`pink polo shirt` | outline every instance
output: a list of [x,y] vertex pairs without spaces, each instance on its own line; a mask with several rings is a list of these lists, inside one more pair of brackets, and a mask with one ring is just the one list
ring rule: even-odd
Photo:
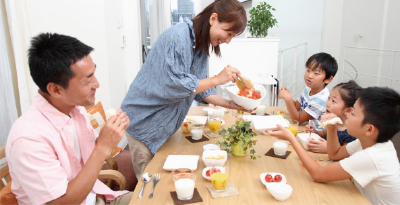
[[[9,134],[6,146],[6,154],[12,181],[11,191],[15,194],[19,204],[43,204],[58,198],[65,194],[67,189],[68,184],[80,171],[83,165],[76,157],[74,149],[74,138],[72,123],[74,122],[79,141],[83,163],[85,165],[95,146],[95,141],[98,135],[93,129],[88,118],[85,108],[76,106],[70,113],[74,120],[59,111],[49,103],[43,96],[38,93],[35,98],[32,106],[13,125]],[[127,193],[127,191],[113,191],[97,179],[92,190],[94,193],[104,195],[108,202],[123,194]]]

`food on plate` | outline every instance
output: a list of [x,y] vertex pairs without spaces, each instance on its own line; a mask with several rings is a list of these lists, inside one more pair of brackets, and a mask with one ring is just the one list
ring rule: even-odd
[[278,174],[276,176],[275,174],[274,181],[275,182],[281,182],[282,180],[282,176]]
[[265,181],[268,182],[273,182],[273,178],[272,175],[268,174],[265,176]]
[[279,110],[277,111],[273,111],[273,115],[280,115],[284,118],[285,118],[285,114],[286,115],[284,111]]
[[105,112],[106,116],[106,117],[108,120],[111,116],[116,115],[116,110],[114,109],[110,109]]
[[267,174],[265,177],[265,181],[268,182],[281,182],[282,180],[282,176],[280,174],[276,174],[273,178],[271,174]]
[[213,159],[220,160],[226,158],[222,155],[217,155],[219,156],[208,156],[204,158],[206,159]]
[[251,99],[259,99],[263,96],[261,96],[261,92],[257,90],[254,90],[254,88],[250,89],[246,87],[242,90],[244,91],[238,91],[237,95],[241,96]]
[[211,176],[211,173],[219,173],[222,171],[214,167],[206,171],[206,176],[209,177]]
[[183,122],[182,126],[181,127],[182,132],[186,133],[190,133],[190,127],[191,123],[189,122]]
[[324,127],[329,124],[330,124],[334,125],[332,124],[343,124],[340,118],[338,117],[334,117],[336,118],[333,118],[329,120],[322,122],[319,123],[319,127],[322,128],[320,127]]

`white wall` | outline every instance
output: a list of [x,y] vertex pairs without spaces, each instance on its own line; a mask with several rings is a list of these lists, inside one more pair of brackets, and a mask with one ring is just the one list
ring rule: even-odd
[[[97,67],[96,75],[100,83],[100,87],[96,95],[96,101],[101,101],[105,109],[114,108],[119,108],[124,97],[128,87],[136,75],[141,65],[140,34],[139,1],[122,0],[108,1],[89,0],[83,1],[76,0],[66,1],[38,0],[22,2],[20,1],[15,2],[17,10],[17,27],[18,25],[23,46],[21,53],[16,53],[23,62],[24,67],[28,70],[26,52],[29,47],[29,42],[32,37],[43,32],[55,32],[75,37],[81,41],[95,49],[91,55]],[[27,70],[27,78],[29,87],[31,87],[30,98],[33,99],[35,92],[37,88],[31,79]],[[121,42],[124,35],[125,37],[125,47],[121,48]]]
[[[342,81],[342,73],[344,67],[348,70],[352,69],[349,65],[343,63],[344,55],[346,54],[346,59],[352,63],[360,73],[364,73],[370,75],[386,77],[395,77],[400,78],[400,54],[394,60],[391,52],[370,51],[357,49],[346,49],[345,53],[344,46],[353,46],[369,48],[400,50],[400,43],[399,39],[400,33],[400,1],[392,0],[384,0],[380,1],[368,0],[363,1],[359,0],[348,0],[344,1],[326,0],[327,5],[333,5],[329,8],[330,15],[326,15],[324,23],[326,30],[324,30],[324,42],[323,51],[332,52],[336,53],[340,50],[339,65],[339,72],[332,85]],[[362,86],[389,86],[388,80],[376,78],[377,77],[359,75],[357,79]],[[393,88],[400,90],[400,83],[396,83]],[[394,73],[389,72],[393,67]],[[350,78],[345,76],[344,81]],[[393,60],[396,64],[392,67]],[[332,35],[333,31],[336,35]]]

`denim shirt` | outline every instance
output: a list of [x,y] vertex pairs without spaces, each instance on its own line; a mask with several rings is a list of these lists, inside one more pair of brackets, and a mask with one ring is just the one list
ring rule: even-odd
[[184,22],[173,26],[162,33],[154,44],[145,62],[130,86],[129,90],[122,103],[121,108],[128,116],[131,122],[126,131],[134,138],[145,143],[153,155],[162,146],[164,142],[178,130],[188,112],[193,100],[201,101],[206,97],[217,93],[214,87],[196,95],[194,94],[198,86],[200,79],[208,78],[208,55],[194,48],[195,42],[195,38],[192,21],[185,17]]

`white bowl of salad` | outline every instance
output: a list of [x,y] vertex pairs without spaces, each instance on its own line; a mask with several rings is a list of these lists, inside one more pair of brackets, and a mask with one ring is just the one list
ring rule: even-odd
[[254,85],[254,90],[246,89],[244,91],[240,91],[238,87],[236,85],[234,86],[226,87],[227,92],[230,98],[237,104],[241,106],[244,106],[244,109],[248,110],[252,110],[256,108],[261,102],[266,95],[266,90],[264,86],[262,85]]

